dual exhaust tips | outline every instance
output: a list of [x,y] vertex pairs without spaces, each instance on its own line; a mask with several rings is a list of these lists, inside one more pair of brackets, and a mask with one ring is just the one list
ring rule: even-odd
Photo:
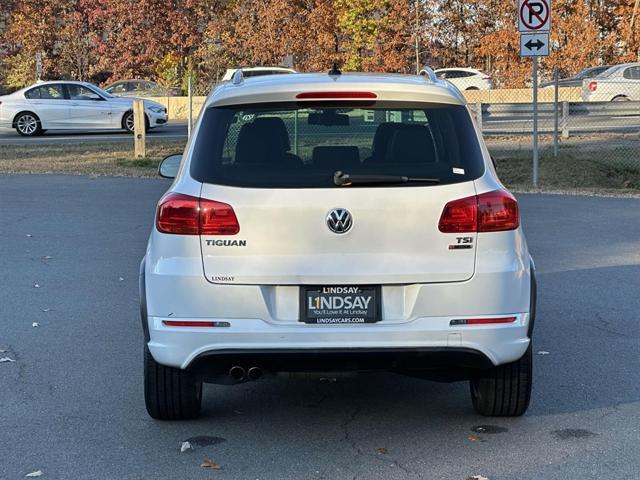
[[263,375],[263,370],[259,367],[252,367],[247,370],[240,366],[232,366],[229,371],[229,375],[233,380],[238,381],[250,380],[254,381],[260,379]]

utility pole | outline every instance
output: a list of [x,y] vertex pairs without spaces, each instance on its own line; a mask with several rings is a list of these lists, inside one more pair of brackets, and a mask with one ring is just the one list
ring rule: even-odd
[[640,5],[640,0],[636,0],[635,2],[631,20],[629,38],[630,38],[633,33],[636,15],[637,15],[637,11]]
[[416,71],[416,75],[419,75],[420,71],[420,63],[419,56],[420,58],[419,31],[419,0],[415,0],[415,53]]
[[42,79],[43,71],[42,53],[38,52],[35,54],[36,72],[36,81],[40,81]]
[[[629,34],[627,38],[627,46],[634,32],[635,21],[637,14],[638,9],[640,6],[640,0],[636,0],[634,4],[634,7],[631,20]],[[638,57],[638,61],[640,61],[640,48],[637,53]]]

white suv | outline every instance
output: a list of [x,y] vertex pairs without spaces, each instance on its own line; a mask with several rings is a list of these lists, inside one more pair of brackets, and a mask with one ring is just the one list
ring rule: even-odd
[[498,180],[488,152],[459,91],[430,75],[298,74],[242,79],[240,75],[216,88],[208,98],[183,156],[168,157],[160,166],[160,174],[176,180],[158,203],[155,221],[140,270],[141,308],[145,340],[145,402],[150,416],[160,419],[192,418],[200,412],[203,382],[234,384],[280,373],[328,376],[336,372],[387,371],[441,381],[470,380],[473,405],[481,415],[512,416],[524,414],[529,402],[532,377],[531,341],[535,306],[534,268],[521,227],[517,201]]

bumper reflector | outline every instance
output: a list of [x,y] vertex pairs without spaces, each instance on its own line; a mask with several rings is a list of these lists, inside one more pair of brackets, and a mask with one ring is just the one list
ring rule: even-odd
[[465,319],[455,319],[450,321],[450,326],[465,325],[473,325],[494,324],[514,323],[517,317],[503,317],[501,318],[487,318]]
[[163,320],[162,324],[166,326],[181,327],[230,327],[230,323],[222,321],[183,321]]

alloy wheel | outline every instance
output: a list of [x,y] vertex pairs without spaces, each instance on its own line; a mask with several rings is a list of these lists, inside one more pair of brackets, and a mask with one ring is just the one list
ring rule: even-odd
[[133,126],[135,125],[134,120],[134,115],[129,113],[125,119],[125,126],[128,131],[133,132],[135,127]]
[[25,114],[20,117],[17,122],[17,127],[22,134],[29,135],[33,135],[37,130],[38,126],[38,122],[34,116],[29,114]]

